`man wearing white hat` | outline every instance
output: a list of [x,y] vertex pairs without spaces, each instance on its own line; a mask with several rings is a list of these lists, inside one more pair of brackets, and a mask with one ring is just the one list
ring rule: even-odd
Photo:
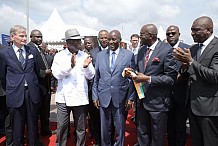
[[87,111],[89,102],[88,95],[88,90],[87,79],[89,80],[93,78],[95,74],[95,71],[93,66],[91,57],[83,51],[80,51],[81,47],[81,39],[83,38],[76,29],[70,29],[65,32],[65,38],[62,40],[66,40],[67,46],[68,49],[63,50],[55,56],[52,66],[52,71],[53,75],[58,81],[58,87],[56,93],[55,98],[57,105],[57,131],[56,146],[66,146],[68,130],[68,124],[70,116],[70,112],[72,109],[74,116],[74,124],[76,129],[77,141],[76,146],[85,146],[85,131]]

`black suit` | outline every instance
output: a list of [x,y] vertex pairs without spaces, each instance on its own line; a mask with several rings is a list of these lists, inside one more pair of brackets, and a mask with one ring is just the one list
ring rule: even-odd
[[190,48],[192,57],[195,61],[190,65],[187,71],[190,75],[188,83],[188,89],[186,103],[189,107],[189,116],[191,127],[192,146],[218,146],[218,39],[215,37],[206,47],[200,57],[196,62],[197,51],[200,46],[197,44]]
[[[89,112],[91,120],[91,125],[92,131],[95,133],[92,133],[94,137],[96,143],[101,144],[101,140],[100,123],[100,114],[98,109],[93,105],[92,96],[92,91],[93,79],[89,82],[92,84],[88,87],[90,88],[89,91],[89,97],[91,97],[89,103]],[[97,55],[101,50],[102,52],[101,47],[98,47],[90,50],[90,54],[92,58],[92,63],[95,68],[96,59]]]
[[[177,79],[173,87],[173,89],[171,99],[171,104],[168,116],[168,127],[167,131],[168,139],[168,145],[171,146],[185,146],[186,142],[186,124],[187,114],[187,110],[185,106],[185,102],[186,92],[188,81],[188,77],[187,73],[183,73],[185,74],[178,74]],[[186,48],[190,48],[190,46],[184,43],[180,42],[178,46],[179,47],[183,49]],[[180,68],[181,64],[182,63],[178,62],[178,68]]]
[[[44,131],[45,133],[49,131],[49,124],[50,110],[51,92],[51,76],[46,75],[45,71],[46,69],[45,63],[44,62],[37,47],[36,46],[33,42],[28,43],[28,45],[29,46],[30,46],[36,50],[37,50],[38,60],[38,64],[40,68],[39,79],[38,77],[39,82],[40,90],[41,103],[39,113],[40,113],[41,131],[41,135]],[[47,62],[49,70],[51,67],[51,65],[53,61],[53,57],[50,57],[50,56],[43,53]]]

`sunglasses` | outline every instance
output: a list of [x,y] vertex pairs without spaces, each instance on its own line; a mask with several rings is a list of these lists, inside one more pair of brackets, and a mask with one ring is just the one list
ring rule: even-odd
[[170,32],[165,34],[168,36],[172,35],[170,34],[174,35],[177,33],[175,32]]

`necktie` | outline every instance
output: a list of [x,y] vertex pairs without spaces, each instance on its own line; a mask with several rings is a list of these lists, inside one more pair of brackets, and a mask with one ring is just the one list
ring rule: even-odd
[[148,48],[147,49],[144,62],[144,68],[145,70],[148,63],[149,57],[149,55],[151,50],[152,49]]
[[22,53],[23,50],[22,49],[18,49],[19,54],[19,58],[18,59],[24,69],[25,59]]
[[39,47],[41,57],[42,57],[43,62],[47,70],[48,68],[49,70],[49,67],[46,59],[44,54],[40,48]]
[[196,56],[198,62],[199,59],[201,54],[201,53],[203,45],[204,44],[199,44],[199,49],[197,51],[197,58]]
[[113,71],[115,63],[115,57],[116,53],[114,52],[110,55],[112,55],[111,62],[111,73]]

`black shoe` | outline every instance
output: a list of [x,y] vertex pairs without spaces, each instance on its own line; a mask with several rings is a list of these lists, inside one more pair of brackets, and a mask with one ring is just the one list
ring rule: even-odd
[[101,145],[97,143],[92,146],[99,146]]
[[52,135],[52,131],[51,130],[47,130],[45,131],[41,131],[41,136],[51,136]]
[[46,146],[39,140],[38,140],[36,146]]

